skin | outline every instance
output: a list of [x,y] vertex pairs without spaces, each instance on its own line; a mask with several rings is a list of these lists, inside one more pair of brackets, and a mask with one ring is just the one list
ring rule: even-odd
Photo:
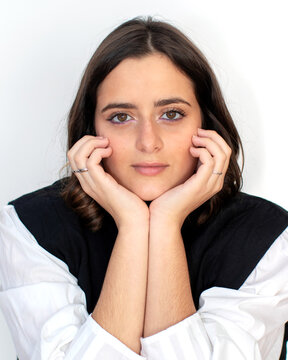
[[[181,228],[186,216],[221,190],[232,150],[216,132],[201,129],[201,111],[196,99],[191,80],[184,74],[164,55],[156,53],[139,59],[129,58],[121,62],[104,80],[99,86],[97,94],[97,107],[95,113],[95,128],[98,136],[86,136],[79,140],[67,153],[72,169],[87,167],[88,172],[76,174],[84,191],[112,215],[118,228],[118,234],[109,263],[101,293],[92,315],[101,326],[137,353],[141,350],[140,337],[147,337],[165,329],[195,313],[184,246],[181,234]],[[141,166],[151,162],[164,165],[153,175],[147,175]],[[219,177],[213,171],[223,172]],[[144,201],[151,201],[149,208]],[[135,164],[142,164],[139,169]]]
[[[112,156],[104,160],[105,168],[118,182],[144,200],[152,200],[171,188],[182,183],[188,179],[194,171],[197,161],[189,152],[192,135],[197,133],[197,128],[201,127],[201,111],[196,99],[190,79],[185,76],[163,55],[156,55],[139,59],[126,59],[106,77],[105,81],[98,87],[97,106],[95,117],[96,133],[109,138],[110,145],[113,150]],[[159,176],[142,176],[130,165],[143,162],[155,162],[169,165]],[[136,108],[128,109],[117,107],[101,112],[110,103],[129,103]],[[190,104],[173,102],[164,106],[155,106],[156,102],[177,97]],[[120,124],[117,116],[113,119],[115,123],[106,120],[118,112],[125,112],[127,120]],[[164,113],[174,109],[185,113],[185,117],[174,112],[174,121],[168,119],[173,113]]]

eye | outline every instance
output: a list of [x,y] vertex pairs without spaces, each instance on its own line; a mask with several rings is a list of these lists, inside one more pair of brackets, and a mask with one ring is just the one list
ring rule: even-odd
[[180,119],[185,115],[184,112],[177,110],[168,110],[170,111],[166,111],[161,117],[161,119],[169,120],[171,121]]
[[115,114],[112,114],[108,119],[108,121],[111,121],[113,123],[118,123],[116,124],[124,123],[132,119],[132,117],[125,113],[119,113]]

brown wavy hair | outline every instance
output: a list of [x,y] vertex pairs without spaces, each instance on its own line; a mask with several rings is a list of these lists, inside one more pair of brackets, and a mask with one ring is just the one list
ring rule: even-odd
[[[72,147],[77,141],[85,135],[96,135],[94,125],[94,116],[96,107],[97,93],[98,86],[113,69],[123,60],[127,58],[140,58],[156,52],[164,54],[184,73],[192,80],[196,97],[202,112],[202,128],[216,130],[224,139],[232,149],[232,154],[222,190],[201,206],[198,218],[198,223],[203,225],[212,215],[217,213],[225,201],[236,194],[242,185],[241,171],[237,162],[239,151],[243,151],[240,138],[231,116],[226,106],[216,77],[206,59],[199,49],[180,30],[165,22],[149,18],[135,18],[120,25],[107,36],[96,50],[88,64],[81,81],[79,89],[69,114],[68,123],[68,150]],[[101,226],[103,210],[94,200],[83,191],[75,175],[71,174],[67,180],[62,194],[67,204],[74,209],[88,227],[93,231],[98,230]]]

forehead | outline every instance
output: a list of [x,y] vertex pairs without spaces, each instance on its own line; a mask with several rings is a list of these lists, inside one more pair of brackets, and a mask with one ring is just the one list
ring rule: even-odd
[[184,97],[194,97],[193,85],[191,79],[176,67],[169,58],[162,54],[156,53],[154,54],[139,58],[128,58],[124,60],[108,74],[98,88],[97,95],[97,103],[101,103],[110,100],[111,97],[120,100],[127,100],[132,101],[150,97],[154,100],[158,97],[183,96]]

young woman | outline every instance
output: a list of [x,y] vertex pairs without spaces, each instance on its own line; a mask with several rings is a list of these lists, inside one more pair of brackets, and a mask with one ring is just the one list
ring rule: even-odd
[[1,290],[0,303],[13,336],[19,359],[147,359],[151,360],[190,359],[278,359],[281,351],[285,323],[288,319],[288,215],[283,209],[265,200],[239,192],[241,184],[241,172],[236,161],[242,144],[226,106],[214,74],[200,51],[180,32],[168,24],[149,19],[133,19],[121,25],[104,40],[90,60],[69,116],[68,158],[72,171],[70,176],[47,187],[13,201],[2,210],[0,243],[2,256],[0,266]]

